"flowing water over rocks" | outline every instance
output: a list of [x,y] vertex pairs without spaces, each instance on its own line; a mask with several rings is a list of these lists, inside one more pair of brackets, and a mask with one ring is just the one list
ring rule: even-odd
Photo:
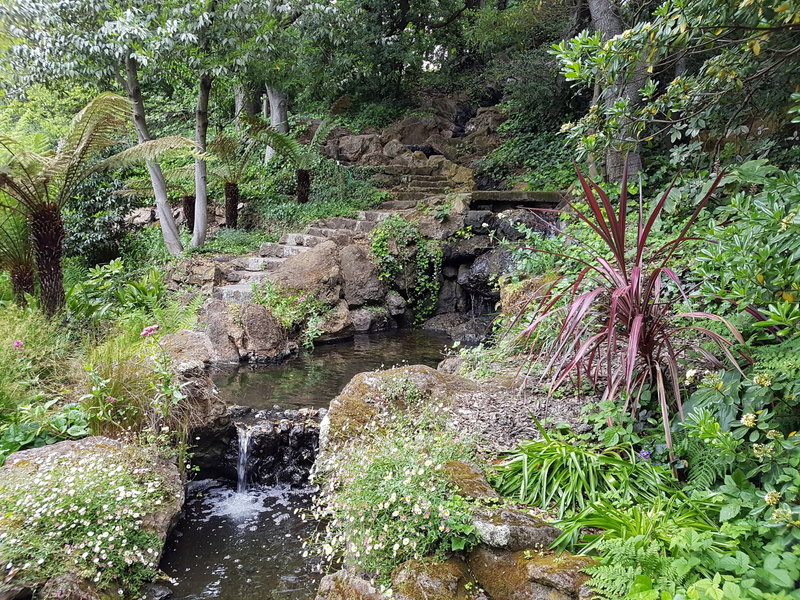
[[[304,600],[314,596],[321,576],[313,559],[303,557],[302,539],[312,535],[315,525],[302,520],[297,512],[308,507],[314,491],[304,483],[305,463],[293,471],[281,463],[284,458],[304,457],[312,449],[303,447],[316,442],[312,415],[329,404],[356,373],[407,363],[435,366],[442,359],[442,350],[450,340],[445,336],[419,331],[404,330],[358,336],[352,342],[322,347],[289,362],[216,374],[215,380],[226,403],[237,405],[230,425],[225,431],[227,448],[217,456],[219,462],[231,462],[231,467],[201,470],[200,477],[215,476],[190,483],[183,518],[169,539],[160,568],[175,581],[172,588],[175,599],[270,600]],[[276,473],[273,463],[281,465]]]

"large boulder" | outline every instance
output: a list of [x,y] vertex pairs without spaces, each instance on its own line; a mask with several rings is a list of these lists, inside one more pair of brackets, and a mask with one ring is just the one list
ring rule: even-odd
[[411,366],[357,374],[331,403],[329,411],[322,422],[320,436],[320,451],[324,452],[328,444],[332,444],[344,442],[356,435],[361,429],[398,402],[402,402],[402,396],[391,392],[399,387],[412,388],[421,395],[429,397],[432,402],[449,403],[452,397],[461,392],[474,390],[478,387],[474,382],[460,377],[445,374],[423,365]]
[[404,119],[385,128],[383,133],[384,139],[396,139],[405,145],[419,146],[424,144],[432,135],[437,135],[441,134],[447,137],[452,137],[452,124],[439,117],[411,116]]
[[346,162],[355,163],[359,161],[363,156],[375,153],[379,153],[382,147],[380,136],[376,134],[365,134],[363,135],[354,135],[344,136],[338,139],[337,154],[338,159]]
[[339,262],[339,253],[337,244],[333,241],[327,241],[287,259],[275,270],[270,273],[270,279],[276,283],[286,288],[305,292],[313,295],[318,299],[331,305],[337,304],[340,297],[343,283],[342,272]]
[[559,529],[540,519],[511,506],[506,506],[497,508],[483,507],[476,510],[472,520],[481,541],[489,547],[514,551],[532,549],[539,551],[547,549],[561,533]]
[[161,347],[166,351],[172,362],[174,369],[179,373],[188,375],[196,371],[202,372],[207,364],[211,363],[215,353],[209,336],[202,331],[182,330],[175,333],[164,335],[160,342]]
[[365,246],[353,244],[343,247],[339,252],[339,259],[343,280],[343,292],[349,306],[355,307],[370,303],[379,303],[386,297],[387,287],[384,282],[380,280],[380,271],[370,258],[368,250]]
[[240,360],[240,352],[239,348],[242,344],[243,332],[242,328],[234,319],[234,314],[241,308],[236,305],[231,305],[221,300],[213,299],[206,303],[201,312],[201,319],[205,324],[204,329],[210,341],[213,352],[212,361],[216,363],[229,364],[238,364]]
[[[184,499],[184,483],[179,470],[175,464],[161,458],[155,454],[144,456],[142,450],[106,437],[94,436],[78,440],[69,440],[38,448],[17,452],[9,456],[0,471],[0,481],[27,480],[34,481],[43,465],[58,463],[61,470],[72,468],[76,470],[85,468],[82,462],[89,457],[97,457],[109,465],[120,465],[136,473],[145,468],[164,493],[163,500],[156,506],[147,506],[141,520],[141,526],[156,535],[163,544],[169,532],[179,518]],[[64,565],[63,572],[46,580],[26,583],[34,588],[40,588],[36,596],[47,600],[94,600],[103,596],[88,578],[91,574],[77,571],[74,567]],[[4,590],[0,590],[0,594],[24,594],[25,590],[9,587]],[[13,523],[17,515],[11,514],[7,523]],[[58,481],[50,481],[57,493]]]
[[193,256],[179,261],[169,268],[166,277],[167,286],[171,289],[176,290],[184,286],[198,287],[203,294],[210,294],[214,287],[222,284],[227,281],[230,268],[226,263],[201,256]]
[[514,264],[513,254],[505,248],[495,248],[486,253],[479,256],[470,267],[460,268],[456,282],[468,291],[493,299],[500,299],[500,293],[496,283],[499,276],[510,271]]
[[279,360],[288,357],[292,352],[287,333],[278,320],[263,306],[255,304],[244,304],[241,309],[240,315],[243,331],[242,349],[246,357],[252,362],[269,362]]
[[468,555],[468,565],[479,584],[493,600],[581,600],[591,598],[590,592],[585,584],[589,577],[581,570],[595,562],[591,557],[562,554],[544,553],[534,549],[514,552],[479,546]]

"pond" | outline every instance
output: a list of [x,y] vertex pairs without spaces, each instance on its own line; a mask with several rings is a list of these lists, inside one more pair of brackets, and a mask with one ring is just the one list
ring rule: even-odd
[[[237,481],[205,479],[189,483],[184,517],[167,541],[161,569],[175,581],[172,587],[175,600],[212,598],[226,600],[306,600],[314,597],[321,575],[314,560],[303,557],[302,540],[313,533],[315,524],[302,521],[298,513],[309,506],[313,496],[313,489],[282,486],[253,487],[237,493]],[[451,341],[445,336],[417,330],[399,330],[359,336],[349,342],[319,347],[285,363],[258,367],[241,367],[236,371],[215,373],[214,379],[225,402],[259,409],[325,407],[357,373],[404,364],[425,364],[434,367],[442,358],[442,351]]]

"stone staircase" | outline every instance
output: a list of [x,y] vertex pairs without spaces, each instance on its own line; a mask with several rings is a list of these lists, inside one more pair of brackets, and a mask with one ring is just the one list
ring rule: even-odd
[[310,249],[323,242],[331,240],[347,244],[363,238],[380,222],[395,214],[407,214],[413,211],[418,201],[407,200],[399,201],[387,201],[376,209],[359,212],[354,218],[334,217],[320,220],[311,224],[304,233],[287,233],[276,243],[270,242],[262,245],[257,256],[243,256],[227,261],[232,268],[227,273],[227,281],[213,288],[213,297],[230,302],[246,302],[252,300],[252,284],[269,277],[271,272],[278,268],[287,258],[295,256]]

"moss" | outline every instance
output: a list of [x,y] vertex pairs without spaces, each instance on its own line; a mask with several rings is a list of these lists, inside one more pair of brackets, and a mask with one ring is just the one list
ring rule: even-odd
[[451,461],[445,464],[444,469],[448,478],[459,490],[463,496],[480,500],[495,499],[500,498],[499,494],[491,487],[480,468],[475,464],[464,461]]

